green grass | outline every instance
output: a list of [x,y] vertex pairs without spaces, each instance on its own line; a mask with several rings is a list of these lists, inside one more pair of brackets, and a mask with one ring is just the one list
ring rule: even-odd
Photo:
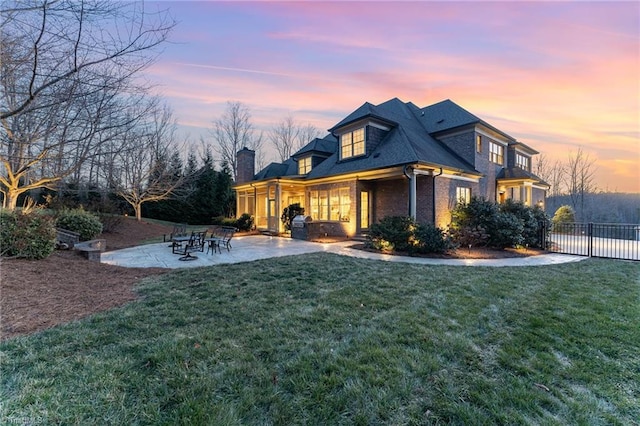
[[640,417],[640,263],[594,260],[546,267],[504,268],[421,266],[353,259],[329,254],[317,254],[174,272],[149,279],[140,286],[141,300],[111,311],[27,337],[2,342],[1,423],[66,424],[262,425],[491,424],[637,424]]

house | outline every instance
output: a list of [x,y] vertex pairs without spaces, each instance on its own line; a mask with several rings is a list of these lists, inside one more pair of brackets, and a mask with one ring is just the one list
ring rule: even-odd
[[259,229],[278,233],[284,231],[280,218],[284,208],[294,203],[300,203],[325,234],[350,237],[367,232],[371,224],[388,215],[410,215],[419,222],[429,222],[444,228],[450,223],[450,211],[459,202],[466,202],[474,195],[502,203],[507,199],[518,200],[529,206],[536,204],[543,205],[548,185],[531,172],[532,158],[538,152],[469,112],[449,99],[423,108],[395,98],[378,105],[365,103],[331,128],[328,135],[321,139],[314,139],[283,163],[273,163],[254,174],[254,152],[246,148],[238,152],[238,178],[235,186],[238,214],[251,213]]

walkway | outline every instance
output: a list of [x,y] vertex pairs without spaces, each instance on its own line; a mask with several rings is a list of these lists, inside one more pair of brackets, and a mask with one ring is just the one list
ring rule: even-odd
[[261,259],[319,252],[326,252],[360,258],[428,265],[488,266],[499,267],[533,266],[557,264],[580,261],[586,257],[558,254],[549,254],[518,258],[492,259],[443,259],[397,256],[369,252],[348,248],[356,243],[349,241],[334,243],[315,243],[287,238],[253,235],[234,238],[232,242],[233,247],[230,252],[222,248],[222,253],[205,253],[196,252],[197,259],[190,261],[178,261],[179,255],[173,254],[167,243],[158,243],[102,253],[100,262],[127,267],[148,267],[179,268],[209,266],[221,264],[247,262]]

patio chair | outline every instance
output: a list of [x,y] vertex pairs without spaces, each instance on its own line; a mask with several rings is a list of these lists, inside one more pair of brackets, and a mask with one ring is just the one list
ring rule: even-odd
[[173,243],[175,238],[185,237],[189,236],[186,229],[188,224],[175,224],[172,231],[170,235],[169,233],[168,239],[166,234],[163,234],[163,242],[169,242],[169,241]]
[[208,254],[210,249],[214,253],[217,249],[221,254],[221,247],[225,247],[229,252],[231,248],[231,240],[233,236],[237,229],[233,227],[218,227],[212,231],[211,237],[206,239],[208,245],[207,252]]
[[232,227],[222,227],[223,234],[222,238],[219,242],[218,246],[220,247],[224,246],[229,252],[232,247],[231,245],[231,241],[236,231],[236,228]]
[[182,245],[173,245],[172,252],[175,254],[180,254],[183,256],[178,259],[184,261],[197,259],[197,257],[190,254],[197,251],[203,252],[205,243],[206,231],[203,232],[193,232],[187,241]]
[[215,253],[223,236],[222,228],[220,226],[216,226],[211,229],[211,233],[210,237],[206,238],[205,242],[207,245],[207,255],[210,250]]

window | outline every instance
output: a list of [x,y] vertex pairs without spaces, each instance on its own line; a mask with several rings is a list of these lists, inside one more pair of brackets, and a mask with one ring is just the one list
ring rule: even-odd
[[522,168],[520,169],[529,170],[529,158],[521,154],[516,154],[516,166]]
[[311,157],[306,157],[298,160],[298,173],[302,175],[303,174],[307,174],[311,171],[312,167],[312,161]]
[[503,156],[504,148],[503,146],[493,142],[489,142],[490,154],[490,161],[494,163],[502,165],[503,163]]
[[350,192],[349,188],[341,188],[332,190],[310,191],[310,204],[311,202],[310,212],[313,219],[318,220],[345,221],[350,221],[351,205]]
[[340,138],[341,154],[341,159],[344,159],[356,156],[363,155],[365,152],[365,135],[364,128],[360,128],[351,132],[343,134]]
[[482,139],[481,135],[476,135],[476,151],[479,153],[483,152],[482,151]]
[[456,190],[456,202],[460,204],[468,204],[471,200],[471,190],[470,188],[462,187],[457,187]]

